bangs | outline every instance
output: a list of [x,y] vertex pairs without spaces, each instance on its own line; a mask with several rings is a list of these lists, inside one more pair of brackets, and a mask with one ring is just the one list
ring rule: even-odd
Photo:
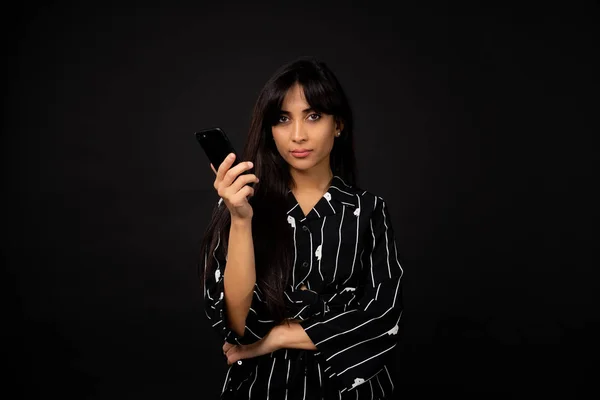
[[280,115],[284,99],[289,89],[297,83],[302,87],[306,101],[315,111],[336,116],[341,116],[343,100],[338,90],[336,90],[334,82],[330,82],[325,76],[314,70],[302,68],[289,74],[280,76],[273,84],[272,90],[270,91],[265,110],[264,119],[265,127],[269,128],[277,123]]

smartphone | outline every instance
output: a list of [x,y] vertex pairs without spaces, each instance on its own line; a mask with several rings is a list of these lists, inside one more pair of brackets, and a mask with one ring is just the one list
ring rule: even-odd
[[[223,130],[218,127],[214,127],[195,132],[195,137],[202,147],[206,155],[216,170],[230,153],[236,154],[236,158],[232,166],[233,167],[240,163],[239,155],[235,150],[231,142]],[[253,169],[243,171],[242,174],[249,174],[254,169]],[[253,181],[247,185],[253,186]]]

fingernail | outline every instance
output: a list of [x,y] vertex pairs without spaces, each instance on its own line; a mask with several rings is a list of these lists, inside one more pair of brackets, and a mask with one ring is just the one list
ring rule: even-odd
[[253,167],[253,163],[252,162],[248,162],[248,165],[251,169]]
[[228,157],[230,159],[232,159],[236,156],[234,154],[230,154]]

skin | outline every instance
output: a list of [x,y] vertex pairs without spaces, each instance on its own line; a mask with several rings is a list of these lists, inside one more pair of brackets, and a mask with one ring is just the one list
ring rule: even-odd
[[[282,103],[282,113],[278,123],[272,127],[273,138],[280,154],[288,164],[293,181],[292,191],[302,206],[304,201],[308,203],[302,208],[306,211],[313,207],[310,200],[321,198],[333,176],[330,166],[330,155],[337,132],[343,131],[343,124],[336,122],[334,116],[312,110],[307,102],[302,87],[298,84],[294,84],[288,91]],[[305,148],[312,150],[307,158],[297,158],[292,155],[291,150]]]
[[[282,111],[278,123],[272,127],[273,138],[279,153],[288,164],[293,181],[292,190],[305,213],[310,210],[326,190],[333,175],[330,166],[330,155],[337,133],[343,130],[343,124],[337,122],[334,116],[312,110],[305,97],[302,87],[298,83],[289,89],[282,103]],[[257,357],[284,348],[292,348],[310,350],[317,349],[298,321],[286,321],[275,327],[262,339],[250,345],[235,345],[225,342],[223,352],[229,365],[242,359]],[[229,170],[235,158],[227,158],[217,171],[211,166],[216,175],[215,187],[232,213],[232,221],[247,221],[252,218],[252,209],[245,197],[253,194],[252,188],[244,185],[252,181],[258,182],[258,178],[253,175],[242,176],[236,179],[241,172],[252,167],[251,164],[243,163]],[[311,149],[310,154],[304,158],[295,158],[290,151],[301,148]],[[307,290],[304,285],[301,290]]]

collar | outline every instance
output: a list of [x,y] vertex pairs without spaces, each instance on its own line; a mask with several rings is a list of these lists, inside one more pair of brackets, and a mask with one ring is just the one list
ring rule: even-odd
[[341,177],[334,175],[327,190],[307,215],[304,214],[297,200],[290,189],[287,194],[288,215],[301,222],[306,220],[317,219],[344,212],[348,212],[348,210],[344,210],[344,206],[354,208],[358,207],[358,193],[354,187],[347,184],[343,181]]

